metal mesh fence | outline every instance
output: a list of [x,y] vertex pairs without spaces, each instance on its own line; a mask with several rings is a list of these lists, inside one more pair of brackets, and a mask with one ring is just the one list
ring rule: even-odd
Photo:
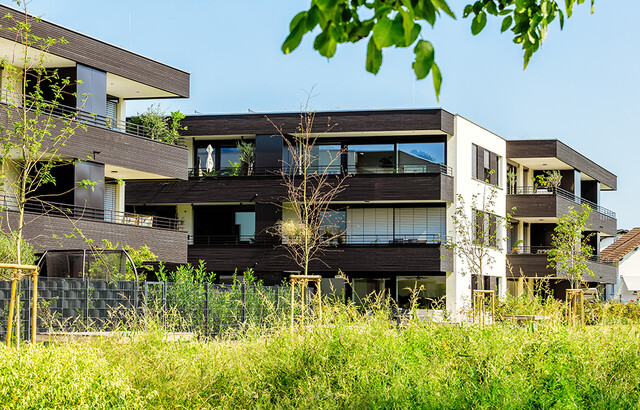
[[[243,328],[248,325],[269,326],[281,323],[289,318],[291,302],[290,288],[286,286],[261,286],[238,283],[231,285],[161,282],[116,281],[66,278],[39,278],[37,332],[70,332],[107,331],[138,328],[152,320],[168,331],[191,332],[208,337]],[[23,332],[25,340],[29,339],[28,329],[32,320],[29,307],[31,300],[31,281],[24,280],[20,283],[21,305],[20,328]],[[3,281],[0,285],[0,337],[6,337],[6,331],[11,282]],[[299,301],[298,291],[294,296],[294,301]],[[311,290],[306,300],[311,300]]]

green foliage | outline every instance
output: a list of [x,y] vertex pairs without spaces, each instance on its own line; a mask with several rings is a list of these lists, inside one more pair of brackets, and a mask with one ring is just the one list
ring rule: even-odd
[[28,265],[33,265],[37,260],[33,246],[24,240],[21,240],[22,243],[21,248],[21,259],[19,262],[17,255],[17,249],[16,242],[18,239],[16,233],[0,233],[0,263],[20,263]]
[[352,306],[329,305],[325,312],[325,325],[309,325],[304,331],[291,332],[287,327],[266,332],[247,332],[232,343],[228,340],[173,343],[164,341],[164,334],[150,323],[149,330],[124,343],[117,339],[104,338],[92,343],[45,344],[15,349],[3,349],[0,354],[0,403],[9,408],[71,407],[112,408],[360,408],[374,409],[453,408],[636,408],[640,397],[640,330],[631,326],[588,326],[580,328],[540,325],[534,328],[502,324],[481,327],[411,322],[408,327],[398,328],[383,310],[361,314]]
[[[389,47],[409,47],[418,41],[414,48],[415,60],[412,65],[417,79],[424,79],[431,71],[436,95],[439,98],[442,79],[439,69],[435,62],[433,44],[421,38],[423,25],[434,27],[437,20],[444,13],[455,20],[455,14],[445,0],[406,0],[396,1],[374,0],[311,0],[309,8],[297,14],[291,21],[288,35],[282,46],[283,53],[288,54],[297,48],[306,33],[317,33],[312,47],[328,59],[335,55],[338,43],[354,43],[368,38],[365,67],[368,72],[377,74],[382,63],[382,49]],[[548,26],[557,16],[563,29],[565,15],[556,0],[479,0],[464,6],[463,18],[471,17],[471,33],[476,36],[485,28],[489,16],[502,19],[501,32],[512,31],[514,43],[520,44],[524,52],[524,63],[525,69],[531,57],[540,47],[546,36]],[[566,17],[571,17],[574,4],[582,4],[585,0],[565,0]],[[592,12],[595,0],[591,0]],[[318,26],[320,30],[314,31]]]
[[180,121],[184,119],[185,115],[179,111],[175,111],[171,112],[168,118],[159,103],[150,105],[147,110],[142,113],[130,118],[130,122],[141,125],[148,128],[149,138],[176,145],[180,137],[180,131],[186,130],[188,127],[180,125]]
[[552,237],[552,248],[548,254],[548,266],[552,268],[557,269],[559,274],[565,274],[577,290],[581,281],[584,280],[584,275],[595,276],[589,267],[588,262],[593,256],[594,249],[588,242],[591,235],[584,234],[588,227],[591,210],[588,205],[582,204],[580,213],[571,206],[568,212],[563,215],[559,218]]
[[116,250],[121,249],[127,252],[136,268],[138,275],[138,280],[145,280],[145,271],[153,271],[154,267],[153,262],[157,262],[157,257],[146,244],[137,249],[127,245],[121,247],[119,243],[112,243],[108,240],[102,239],[103,244],[101,248],[94,248],[95,261],[88,263],[87,272],[91,278],[102,278],[107,277],[113,279],[136,280],[134,268],[127,258],[125,274],[124,278],[119,276],[121,259],[122,255],[118,254],[112,254],[104,251]]
[[255,158],[255,144],[250,142],[242,141],[238,141],[236,145],[240,152],[240,159],[242,163],[247,169],[247,175],[252,175],[253,173]]

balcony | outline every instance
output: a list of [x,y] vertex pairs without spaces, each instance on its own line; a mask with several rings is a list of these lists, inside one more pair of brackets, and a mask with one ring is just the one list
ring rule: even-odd
[[[320,174],[325,173],[329,175],[360,175],[383,174],[439,174],[453,176],[452,167],[441,164],[431,163],[427,164],[423,163],[417,163],[415,164],[405,164],[394,166],[359,167],[355,165],[343,166],[339,165],[325,166],[315,166],[310,168],[308,173],[316,173]],[[210,178],[227,177],[250,176],[282,176],[282,172],[292,175],[301,175],[300,170],[284,165],[282,167],[272,168],[256,168],[252,167],[250,171],[247,166],[229,167],[225,167],[219,170],[208,171],[202,168],[189,168],[189,177],[196,178]]]
[[[329,245],[338,247],[353,246],[397,246],[414,245],[418,246],[423,245],[439,245],[447,242],[448,238],[439,234],[417,234],[413,235],[405,234],[386,235],[374,234],[354,235],[356,234],[344,234],[332,239]],[[277,245],[281,243],[276,237],[264,236],[255,237],[255,235],[211,235],[207,236],[200,235],[198,236],[189,236],[189,245],[197,245],[201,246],[220,245]]]
[[[551,248],[550,246],[542,246],[524,247],[520,246],[513,249],[512,253],[506,256],[512,268],[512,273],[507,268],[507,277],[544,277],[566,279],[565,275],[555,269],[548,266],[548,253]],[[589,282],[608,283],[616,283],[617,268],[614,261],[595,255],[589,262],[589,267],[595,276],[586,276],[582,279]]]
[[589,219],[590,229],[611,235],[615,235],[617,227],[616,213],[597,204],[579,197],[568,191],[561,188],[524,186],[526,187],[512,187],[508,188],[507,205],[508,210],[515,208],[512,214],[514,218],[530,222],[537,222],[537,218],[557,218],[567,213],[572,206],[577,211],[582,204],[588,205],[592,211]]
[[[137,179],[147,179],[166,178],[187,179],[187,172],[184,168],[184,164],[188,162],[188,151],[186,147],[174,145],[161,141],[162,137],[146,127],[126,121],[122,121],[98,115],[69,106],[44,101],[44,116],[49,114],[60,120],[53,121],[59,130],[64,126],[63,121],[70,118],[81,124],[85,125],[87,129],[77,128],[75,132],[60,148],[58,154],[70,158],[91,159],[97,162],[114,167],[114,173],[125,174]],[[6,90],[0,90],[0,103],[5,104],[14,97]],[[0,121],[7,121],[8,112],[0,109]]]
[[[25,219],[24,238],[33,245],[36,252],[54,249],[88,249],[94,246],[100,247],[104,238],[114,244],[127,245],[137,249],[146,245],[157,255],[161,255],[165,262],[185,263],[187,259],[187,232],[181,230],[181,221],[175,219],[81,207],[67,204],[28,202],[25,208]],[[18,214],[8,201],[4,201],[6,206],[1,226],[7,230],[17,227]]]
[[[406,272],[420,274],[427,272],[452,272],[452,259],[448,251],[441,245],[445,238],[434,236],[422,239],[399,235],[387,236],[378,235],[378,240],[360,235],[345,235],[343,240],[337,239],[335,244],[322,251],[311,264],[311,270],[316,273],[334,276],[340,269],[349,275],[359,272],[373,273]],[[227,236],[190,238],[189,261],[194,264],[203,259],[209,266],[214,266],[220,272],[232,272],[236,269],[240,270],[252,267],[261,272],[272,272],[276,273],[301,270],[289,257],[285,246],[280,246],[276,238]]]

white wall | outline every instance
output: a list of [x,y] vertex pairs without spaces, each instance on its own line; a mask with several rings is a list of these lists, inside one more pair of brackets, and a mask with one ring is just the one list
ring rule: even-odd
[[189,204],[177,204],[177,215],[179,219],[183,221],[182,230],[187,231],[189,236],[193,237],[194,233],[193,214],[193,207]]
[[[472,214],[472,198],[476,193],[481,197],[489,193],[490,185],[472,178],[472,143],[480,146],[495,153],[500,157],[498,170],[501,187],[497,189],[497,194],[492,212],[497,215],[504,217],[506,209],[506,141],[498,135],[492,133],[456,114],[454,125],[454,135],[449,138],[447,148],[447,164],[453,168],[454,180],[455,203],[447,206],[447,232],[455,243],[455,231],[452,217],[457,206],[461,206],[456,195],[461,195],[465,203],[465,211],[470,219]],[[447,273],[446,283],[447,289],[447,309],[454,320],[462,320],[464,313],[470,309],[471,289],[471,276],[467,263],[457,254],[453,264],[453,272]],[[501,283],[500,292],[503,296],[506,291],[506,270],[505,266],[506,252],[504,243],[500,242],[502,249],[493,252],[495,263],[485,271],[485,275],[499,277]],[[497,236],[506,238],[506,229]]]
[[640,251],[634,250],[627,254],[618,264],[618,280],[613,290],[613,299],[625,303],[635,301],[640,298],[627,288],[623,280],[624,276],[633,277],[640,277]]

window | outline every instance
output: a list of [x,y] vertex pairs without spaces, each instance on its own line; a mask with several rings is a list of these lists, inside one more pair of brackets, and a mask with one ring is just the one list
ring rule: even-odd
[[501,182],[499,177],[500,173],[500,167],[499,166],[501,158],[496,154],[472,143],[472,177],[475,179],[487,182],[493,185],[499,185]]
[[497,247],[498,240],[497,235],[498,218],[497,215],[481,211],[482,210],[474,210],[474,243],[479,246],[484,246]]

